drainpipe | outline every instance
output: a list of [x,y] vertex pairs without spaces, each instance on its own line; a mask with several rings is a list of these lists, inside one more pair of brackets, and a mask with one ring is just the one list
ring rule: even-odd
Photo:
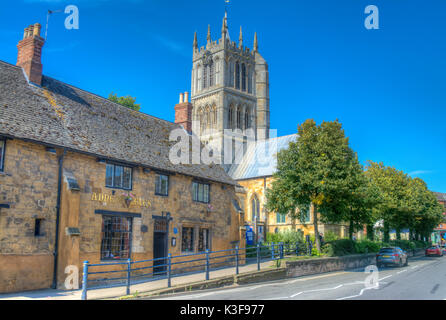
[[62,173],[64,156],[66,155],[66,149],[63,149],[63,153],[58,156],[58,180],[57,193],[56,216],[56,224],[55,243],[54,254],[53,252],[54,258],[54,264],[53,279],[52,288],[57,290],[57,279],[58,257],[59,234],[60,214],[61,195],[62,183]]

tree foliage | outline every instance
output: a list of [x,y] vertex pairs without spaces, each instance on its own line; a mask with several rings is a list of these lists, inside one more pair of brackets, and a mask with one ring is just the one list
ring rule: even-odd
[[138,111],[140,110],[140,104],[135,104],[136,98],[129,96],[125,96],[119,97],[115,94],[114,93],[110,93],[108,98],[109,100],[122,105],[128,108],[133,110]]
[[[310,118],[298,127],[298,133],[299,137],[296,142],[291,142],[288,149],[281,150],[277,155],[277,168],[271,188],[267,192],[267,210],[286,213],[294,218],[303,219],[299,212],[307,211],[311,204],[315,212],[319,212],[322,221],[338,222],[344,218],[342,210],[344,202],[340,200],[347,196],[349,192],[349,173],[356,158],[349,145],[340,121],[324,122],[319,126]],[[318,233],[318,215],[313,214],[313,224],[316,236]],[[315,236],[318,251],[320,251],[320,238]]]

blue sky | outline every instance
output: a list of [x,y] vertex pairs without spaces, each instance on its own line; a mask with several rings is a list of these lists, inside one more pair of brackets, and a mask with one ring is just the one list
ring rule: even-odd
[[[240,24],[243,28],[245,46],[252,47],[254,31],[258,33],[260,52],[269,63],[270,87],[271,128],[278,129],[278,135],[294,134],[298,124],[310,118],[320,121],[339,119],[362,163],[368,160],[378,161],[424,179],[432,191],[446,192],[446,79],[446,2],[442,0],[304,0],[275,1],[253,0],[231,0],[228,11],[228,20],[231,38],[237,41]],[[143,112],[172,121],[179,92],[190,91],[191,68],[193,33],[197,30],[199,46],[205,44],[208,23],[214,40],[219,37],[224,9],[224,0],[153,0],[149,1],[135,0],[123,1],[101,0],[16,0],[2,1],[0,37],[0,59],[15,64],[17,53],[16,44],[22,37],[24,27],[36,22],[45,25],[47,9],[60,10],[71,4],[78,6],[80,15],[79,30],[68,30],[64,28],[65,13],[54,13],[50,19],[47,41],[43,50],[44,74],[106,97],[112,91],[120,95],[133,95],[142,106]],[[365,7],[372,4],[379,8],[380,30],[368,30],[364,27]]]

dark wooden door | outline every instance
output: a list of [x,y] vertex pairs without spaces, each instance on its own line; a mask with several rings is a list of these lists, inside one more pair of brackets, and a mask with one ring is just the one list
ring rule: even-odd
[[[167,258],[167,221],[164,219],[156,219],[154,228],[153,257],[154,259],[161,258]],[[161,275],[166,274],[167,266],[165,266],[167,259],[160,259],[153,262],[154,268],[154,275]],[[154,267],[158,265],[160,267]]]

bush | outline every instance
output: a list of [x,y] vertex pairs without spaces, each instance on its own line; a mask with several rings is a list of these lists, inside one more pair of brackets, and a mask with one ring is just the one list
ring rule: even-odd
[[408,240],[394,240],[390,241],[390,246],[399,247],[404,250],[411,250],[416,248],[416,247],[415,243]]
[[379,252],[381,246],[379,243],[372,241],[364,239],[365,240],[360,240],[355,243],[355,253],[359,253],[358,254],[362,253],[366,253]]
[[303,233],[298,231],[291,230],[288,230],[277,233],[267,233],[266,240],[267,243],[277,243],[282,242],[286,244],[292,244],[304,242]]
[[324,240],[326,243],[329,242],[337,240],[341,239],[340,238],[336,233],[331,231],[326,231],[328,232],[325,232],[324,236]]
[[329,256],[341,256],[355,253],[355,241],[348,239],[338,239],[340,240],[335,240],[325,244],[322,251],[323,253],[328,255]]

